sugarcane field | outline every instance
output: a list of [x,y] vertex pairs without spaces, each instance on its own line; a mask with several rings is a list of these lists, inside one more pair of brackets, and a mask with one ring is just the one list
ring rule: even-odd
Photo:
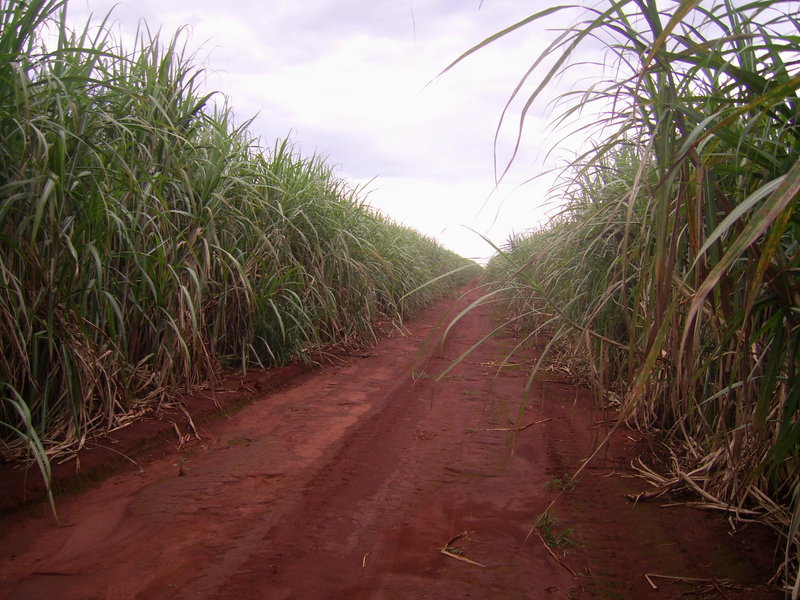
[[317,599],[798,600],[800,594],[800,3],[795,0],[600,0],[580,3],[312,0],[305,6],[269,1],[143,3],[115,6],[106,0],[0,0],[0,600]]

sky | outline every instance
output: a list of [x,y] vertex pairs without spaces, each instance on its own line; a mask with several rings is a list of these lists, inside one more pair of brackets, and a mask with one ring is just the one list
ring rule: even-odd
[[527,119],[520,149],[509,172],[497,186],[495,162],[502,170],[511,155],[518,130],[519,108],[514,107],[494,143],[502,111],[515,86],[539,53],[556,34],[547,28],[570,25],[563,16],[542,25],[528,26],[482,49],[441,75],[447,65],[481,40],[543,8],[541,0],[122,0],[68,0],[70,18],[82,26],[93,13],[95,20],[111,13],[111,24],[123,42],[130,40],[142,21],[167,39],[184,26],[187,44],[205,71],[204,91],[221,91],[240,122],[255,117],[250,128],[266,148],[288,136],[301,156],[319,155],[366,198],[367,203],[397,221],[423,232],[461,255],[484,262],[495,250],[482,236],[501,246],[511,235],[540,225],[553,205],[547,194],[553,180],[547,171],[564,163],[565,152],[549,153],[559,136],[547,127],[551,118],[546,100],[533,106]]

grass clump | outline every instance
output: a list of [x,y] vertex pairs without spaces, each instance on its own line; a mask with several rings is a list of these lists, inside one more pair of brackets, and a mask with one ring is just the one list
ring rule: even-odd
[[[571,162],[554,194],[563,207],[548,225],[508,241],[489,265],[487,275],[513,323],[528,337],[547,330],[557,344],[572,346],[588,365],[592,383],[601,394],[610,391],[621,399],[621,415],[630,423],[659,430],[674,451],[673,474],[660,482],[688,486],[717,508],[756,512],[786,539],[785,579],[797,598],[800,581],[797,558],[800,547],[800,322],[798,272],[800,265],[800,154],[798,24],[791,3],[763,0],[744,4],[718,0],[659,3],[648,0],[605,0],[586,10],[581,21],[561,31],[528,72],[511,99],[523,102],[522,121],[543,91],[576,68],[587,42],[603,44],[603,74],[586,86],[561,95],[556,123],[560,129],[594,107],[600,116],[596,123],[577,122],[575,131],[592,139],[592,147]],[[551,7],[502,31],[485,44],[567,8]]]
[[547,491],[571,491],[577,486],[580,480],[573,477],[566,473],[564,473],[562,477],[558,477],[554,476],[550,478],[543,488]]
[[538,516],[534,522],[534,527],[544,542],[552,549],[560,552],[563,558],[571,548],[577,545],[577,541],[574,538],[574,527],[565,528],[561,520],[557,517],[548,509],[548,510]]
[[399,323],[480,269],[417,232],[397,224],[373,210],[319,156],[303,157],[284,139],[267,149],[242,125],[234,125],[231,109],[200,89],[202,72],[184,50],[181,33],[166,41],[141,29],[131,50],[117,46],[105,25],[69,30],[64,0],[0,0],[0,371],[0,448],[4,457],[21,457],[32,451],[47,479],[49,455],[80,446],[89,434],[117,427],[131,411],[148,409],[180,392],[218,377],[223,366],[265,366],[282,364],[332,345],[356,346],[373,341],[379,319]]

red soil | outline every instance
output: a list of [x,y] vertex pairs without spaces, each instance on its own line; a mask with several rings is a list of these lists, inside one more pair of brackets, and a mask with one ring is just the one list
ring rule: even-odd
[[[472,311],[453,328],[443,346],[430,343],[432,332],[452,318],[452,300],[440,303],[409,324],[407,335],[390,335],[369,352],[305,373],[299,367],[281,375],[258,373],[245,380],[230,378],[216,395],[222,406],[246,405],[235,413],[208,419],[209,412],[219,412],[209,400],[188,399],[199,435],[177,449],[175,430],[170,421],[133,426],[107,444],[137,461],[114,463],[115,474],[91,486],[118,453],[100,450],[82,454],[83,490],[58,497],[59,525],[39,502],[9,511],[21,499],[22,479],[3,470],[0,500],[0,599],[214,599],[597,598],[782,598],[782,594],[763,587],[733,587],[721,579],[746,584],[768,580],[776,546],[764,528],[754,524],[733,534],[725,516],[683,507],[662,507],[652,502],[629,503],[624,495],[645,490],[644,481],[633,477],[629,464],[647,445],[640,435],[621,427],[581,476],[577,486],[560,494],[550,489],[566,473],[573,473],[606,434],[609,415],[592,407],[589,391],[554,377],[535,383],[531,405],[522,413],[519,407],[526,378],[525,367],[497,368],[516,340],[498,336],[483,344],[437,384],[433,378],[496,325],[487,306]],[[547,548],[531,524],[555,500],[551,510],[577,543],[565,553]],[[644,578],[647,573],[717,580],[700,584],[650,577],[657,590]],[[473,292],[456,304],[461,307],[478,296]],[[57,481],[67,486],[71,479],[62,471]],[[183,434],[190,428],[172,415]],[[506,430],[535,423],[519,432]]]

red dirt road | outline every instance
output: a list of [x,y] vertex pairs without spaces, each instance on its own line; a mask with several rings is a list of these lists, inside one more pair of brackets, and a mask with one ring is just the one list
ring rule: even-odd
[[[732,535],[723,516],[681,507],[662,508],[652,503],[630,504],[623,495],[644,490],[645,483],[632,477],[628,462],[643,448],[640,435],[622,429],[586,470],[575,488],[560,494],[552,488],[565,473],[573,473],[605,434],[605,413],[591,408],[588,391],[555,377],[535,383],[532,404],[521,414],[519,406],[526,377],[525,367],[496,368],[517,340],[500,336],[487,341],[437,384],[433,378],[496,325],[487,306],[472,311],[453,328],[443,346],[427,343],[453,301],[448,299],[408,324],[408,335],[385,338],[370,352],[303,374],[279,390],[257,394],[254,402],[231,416],[198,426],[199,437],[176,451],[174,435],[165,449],[134,457],[139,467],[126,467],[93,488],[58,498],[60,527],[46,516],[42,504],[5,514],[0,523],[0,599],[254,599],[643,598],[778,598],[782,595],[763,589],[738,589],[720,581],[757,582],[767,579],[775,548],[758,525]],[[557,548],[549,551],[531,524],[556,499],[552,510],[577,544],[564,555]],[[658,591],[644,578],[646,573],[718,580],[716,584],[682,584],[669,579],[651,578]],[[473,291],[456,304],[460,308],[478,296]],[[519,432],[504,430],[536,423]]]

